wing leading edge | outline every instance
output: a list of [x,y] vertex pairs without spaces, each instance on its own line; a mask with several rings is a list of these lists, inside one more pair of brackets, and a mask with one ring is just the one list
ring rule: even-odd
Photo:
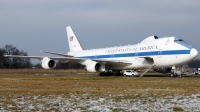
[[65,57],[75,57],[73,55],[65,54],[53,52],[45,51],[43,51],[42,50],[40,51],[45,53],[57,55]]
[[[83,62],[87,60],[90,60],[95,61],[101,63],[103,63],[107,65],[131,65],[132,63],[131,61],[119,60],[113,60],[97,59],[88,59],[84,58],[68,57],[48,57],[50,59],[54,60],[58,60],[64,62],[72,61],[79,62]],[[27,56],[11,55],[5,55],[3,56],[8,57],[23,58],[28,58],[37,59],[41,61],[42,59],[47,57],[47,56]],[[57,52],[56,54],[58,54]]]

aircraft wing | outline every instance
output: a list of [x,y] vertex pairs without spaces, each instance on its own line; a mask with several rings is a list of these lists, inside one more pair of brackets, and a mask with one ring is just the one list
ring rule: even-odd
[[74,56],[66,54],[58,53],[46,51],[42,51],[42,50],[40,51],[45,53],[57,55],[67,57],[74,57]]
[[[119,60],[109,60],[95,59],[91,59],[94,61],[106,64],[107,65],[131,65],[132,63],[131,61]],[[58,60],[64,62],[70,61],[74,61],[78,62],[88,60],[84,58],[67,57],[48,57],[49,59]],[[3,55],[6,57],[14,57],[25,58],[29,58],[41,60],[46,57],[48,56],[27,56],[13,55]]]
[[77,62],[81,61],[85,61],[86,59],[81,58],[67,57],[49,57],[50,59],[62,61],[77,61]]
[[42,60],[42,59],[46,57],[44,56],[26,56],[14,55],[3,55],[6,57],[13,57],[17,58],[15,57],[24,58],[30,58]]
[[134,62],[131,61],[123,60],[109,60],[95,59],[91,59],[94,61],[106,64],[107,65],[130,65]]
[[[83,61],[87,59],[78,58],[70,57],[47,57],[50,59],[64,61]],[[46,57],[48,56],[27,56],[13,55],[3,55],[6,57],[13,57],[17,58],[15,57],[22,58],[29,58],[41,60]]]

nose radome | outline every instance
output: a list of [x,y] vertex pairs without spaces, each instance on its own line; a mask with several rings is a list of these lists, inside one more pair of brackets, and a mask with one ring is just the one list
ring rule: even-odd
[[198,54],[198,51],[194,48],[192,48],[190,52],[190,55],[194,58],[196,58]]

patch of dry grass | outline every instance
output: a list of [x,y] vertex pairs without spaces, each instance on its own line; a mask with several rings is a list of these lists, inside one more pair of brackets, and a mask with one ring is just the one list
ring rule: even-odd
[[[6,70],[0,70],[0,95],[4,96],[5,95],[10,94],[10,95],[18,93],[21,94],[65,94],[74,93],[78,94],[89,93],[93,93],[99,95],[117,94],[121,94],[129,96],[141,95],[145,94],[150,95],[156,95],[160,96],[182,94],[190,95],[191,94],[195,94],[199,93],[200,89],[200,83],[199,78],[187,77],[178,78],[164,77],[133,77],[135,78],[127,77],[116,77],[118,76],[102,77],[96,76],[96,74],[92,75],[81,75],[83,74],[78,75],[76,74],[77,70],[73,70],[69,71],[65,70],[51,70],[29,69],[17,70],[8,70],[6,74]],[[37,75],[41,73],[43,75]],[[77,72],[82,72],[81,70]]]
[[20,75],[25,75],[23,74],[31,75],[35,75],[40,74],[38,75],[43,74],[41,75],[46,74],[71,74],[79,72],[82,73],[86,73],[88,72],[82,69],[67,69],[69,70],[61,69],[52,69],[48,70],[44,69],[0,69],[0,74],[2,75],[6,75],[4,74],[9,75],[9,74],[12,75],[17,75],[15,74]]
[[[88,74],[87,72],[80,70],[51,70],[33,69],[29,69],[5,70],[0,69],[0,110],[13,111],[63,111],[63,109],[68,109],[65,111],[70,111],[79,109],[85,111],[90,111],[87,109],[91,108],[91,105],[95,106],[102,105],[102,110],[106,104],[108,108],[113,111],[128,111],[120,105],[124,104],[125,107],[135,105],[140,106],[145,105],[148,107],[143,108],[144,111],[148,111],[149,108],[161,108],[158,104],[163,103],[161,106],[170,106],[166,110],[173,111],[178,111],[191,110],[191,108],[198,109],[198,107],[192,106],[187,108],[185,107],[179,107],[178,101],[180,100],[187,101],[190,96],[190,101],[193,97],[192,94],[199,94],[200,88],[200,80],[199,76],[193,76],[177,78],[165,77],[160,77],[159,73],[157,77],[123,77],[117,76],[101,77],[96,74]],[[193,98],[200,98],[200,95]],[[177,95],[179,96],[177,100],[175,100]],[[96,105],[95,105],[91,102],[96,102]],[[162,98],[164,98],[160,101],[157,101]],[[154,102],[160,102],[157,104]],[[86,102],[85,106],[83,104]],[[173,103],[173,105],[168,105]]]

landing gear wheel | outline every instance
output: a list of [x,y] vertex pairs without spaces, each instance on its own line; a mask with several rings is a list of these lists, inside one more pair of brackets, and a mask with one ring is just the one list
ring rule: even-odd
[[102,76],[103,73],[101,72],[100,71],[99,76]]
[[175,73],[171,73],[171,77],[176,77],[179,76]]

